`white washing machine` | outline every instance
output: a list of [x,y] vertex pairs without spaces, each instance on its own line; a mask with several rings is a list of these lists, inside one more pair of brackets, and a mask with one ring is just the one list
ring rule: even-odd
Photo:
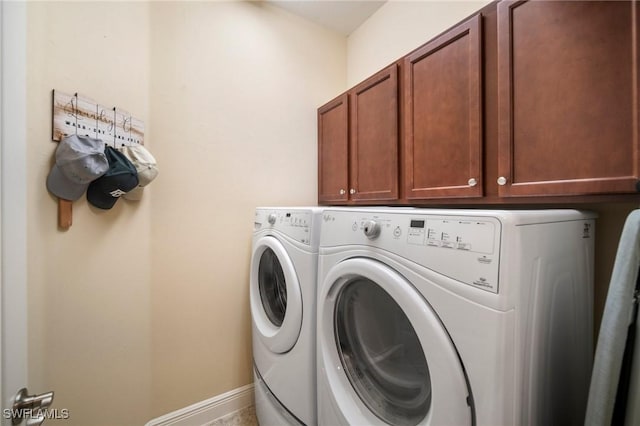
[[334,209],[324,209],[319,251],[317,316],[318,374],[318,424],[327,426],[348,425],[524,425],[582,425],[592,363],[593,342],[592,295],[595,214],[570,210],[510,211],[409,209]]
[[317,424],[316,405],[315,321],[316,309],[318,240],[321,209],[317,208],[256,208],[250,272],[250,303],[252,318],[252,334],[256,404],[256,413],[261,426],[303,425]]

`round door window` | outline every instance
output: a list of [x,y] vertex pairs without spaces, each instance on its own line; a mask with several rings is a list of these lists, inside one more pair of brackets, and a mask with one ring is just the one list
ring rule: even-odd
[[359,277],[345,284],[337,298],[334,321],[335,334],[339,355],[348,379],[362,401],[376,416],[387,423],[400,426],[415,425],[424,419],[431,407],[431,382],[429,370],[422,346],[410,321],[397,303],[386,291],[369,279],[363,277]]
[[300,284],[292,259],[283,245],[275,238],[271,236],[265,236],[254,242],[250,273],[250,303],[251,307],[253,331],[267,347],[271,351],[275,353],[284,353],[292,349],[299,336],[302,325],[303,302]]
[[285,278],[282,267],[277,256],[271,248],[266,248],[260,258],[258,270],[258,280],[260,296],[264,310],[269,320],[279,328],[284,321],[287,305],[287,294]]

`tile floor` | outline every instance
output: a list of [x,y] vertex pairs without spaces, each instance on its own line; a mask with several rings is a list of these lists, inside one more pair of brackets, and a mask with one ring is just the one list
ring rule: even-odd
[[257,419],[255,413],[255,406],[250,406],[245,408],[229,414],[225,416],[215,420],[206,426],[258,426]]

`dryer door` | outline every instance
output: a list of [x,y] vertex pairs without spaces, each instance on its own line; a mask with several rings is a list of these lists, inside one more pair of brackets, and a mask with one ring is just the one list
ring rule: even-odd
[[250,272],[250,303],[254,330],[265,344],[272,352],[281,353],[289,351],[295,344],[298,338],[302,323],[302,298],[300,285],[293,264],[282,243],[272,236],[267,236],[260,239],[254,244]]
[[331,269],[323,283],[319,298],[318,339],[321,356],[320,374],[325,374],[325,381],[342,421],[348,424],[435,425],[472,425],[474,417],[471,394],[459,356],[446,330],[431,306],[413,286],[396,271],[375,260],[355,258],[341,262]]

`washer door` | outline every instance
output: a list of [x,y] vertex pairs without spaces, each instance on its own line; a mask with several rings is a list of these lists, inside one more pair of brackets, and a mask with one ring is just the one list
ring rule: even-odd
[[472,425],[474,417],[469,388],[458,354],[445,328],[429,304],[411,284],[394,270],[375,260],[356,258],[341,262],[330,270],[323,284],[319,300],[319,342],[322,359],[321,371],[325,372],[334,402],[348,424],[390,424],[396,426],[432,424]]
[[250,274],[250,301],[254,330],[271,352],[282,353],[289,351],[295,344],[298,338],[302,323],[302,298],[300,285],[292,262],[283,245],[275,237],[267,236],[260,239],[254,244]]

